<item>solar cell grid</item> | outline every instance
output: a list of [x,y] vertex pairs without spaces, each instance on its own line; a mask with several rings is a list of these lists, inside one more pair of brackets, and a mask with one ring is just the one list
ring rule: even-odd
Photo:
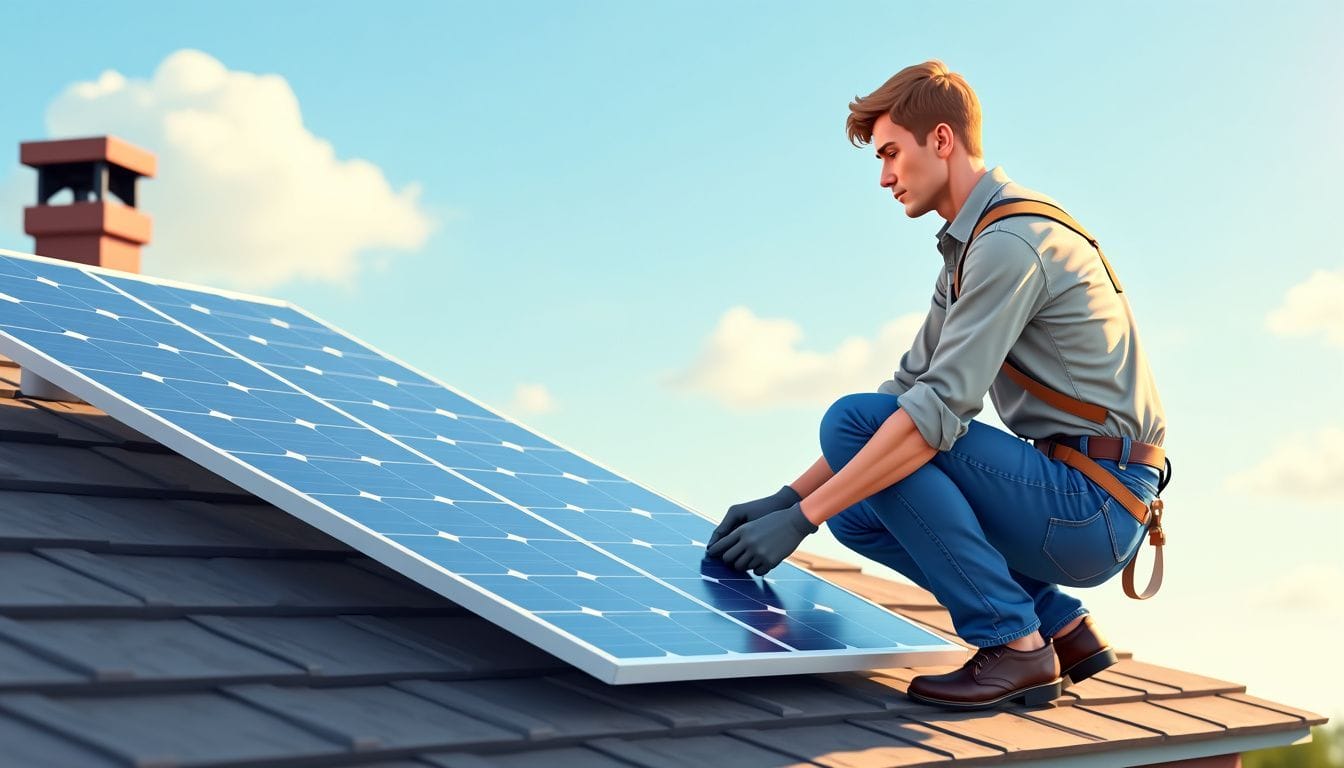
[[[890,664],[897,654],[919,654],[922,664],[954,659],[961,651],[940,638],[787,564],[762,581],[703,558],[703,543],[713,524],[670,500],[630,482],[288,305],[0,254],[0,330],[22,345],[12,351],[56,383],[291,512],[389,563],[606,680],[627,681],[850,668],[866,660]],[[793,665],[743,665],[752,656],[790,657]]]

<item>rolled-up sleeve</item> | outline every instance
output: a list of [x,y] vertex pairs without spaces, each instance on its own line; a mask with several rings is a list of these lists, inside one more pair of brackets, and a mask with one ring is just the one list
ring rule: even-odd
[[879,385],[877,391],[886,394],[901,395],[913,386],[918,376],[927,370],[934,351],[937,345],[946,314],[947,269],[940,269],[940,275],[936,281],[929,311],[916,335],[910,348],[900,359],[898,369],[894,372],[892,377]]
[[927,443],[941,451],[947,451],[964,432],[971,419],[980,411],[986,393],[1023,328],[1048,300],[1048,287],[1041,261],[1034,248],[1016,234],[1001,230],[990,230],[976,238],[965,258],[960,296],[947,311],[937,343],[927,367],[897,399],[902,409],[906,411]]

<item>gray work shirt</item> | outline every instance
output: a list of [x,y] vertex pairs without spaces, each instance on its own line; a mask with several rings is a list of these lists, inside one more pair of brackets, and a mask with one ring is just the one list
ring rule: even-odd
[[[1037,439],[1057,434],[1123,437],[1162,446],[1165,434],[1164,412],[1126,295],[1116,292],[1098,254],[1085,238],[1054,221],[1034,216],[1007,218],[990,226],[978,236],[965,257],[959,299],[951,302],[951,285],[958,258],[986,206],[1006,197],[1056,202],[1011,181],[998,166],[979,179],[955,219],[938,232],[938,247],[945,260],[937,279],[929,313],[892,378],[879,386],[878,391],[895,395],[929,445],[948,451],[981,408],[987,390],[1003,423],[1021,437]],[[1110,411],[1105,424],[1098,424],[1054,408],[1024,390],[999,370],[1006,358],[1026,374],[1049,388]]]

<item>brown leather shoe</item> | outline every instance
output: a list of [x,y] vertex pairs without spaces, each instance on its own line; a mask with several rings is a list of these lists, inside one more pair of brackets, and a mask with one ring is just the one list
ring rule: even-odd
[[1051,643],[1047,642],[1043,648],[1032,651],[1017,651],[1005,645],[981,649],[957,671],[940,675],[925,675],[912,678],[907,695],[915,701],[957,709],[980,709],[1008,702],[1037,706],[1047,704],[1061,694],[1058,660]]
[[1052,640],[1058,658],[1062,676],[1066,685],[1079,682],[1107,668],[1116,663],[1117,657],[1114,651],[1096,629],[1089,616],[1084,616],[1082,622],[1071,631],[1055,636]]

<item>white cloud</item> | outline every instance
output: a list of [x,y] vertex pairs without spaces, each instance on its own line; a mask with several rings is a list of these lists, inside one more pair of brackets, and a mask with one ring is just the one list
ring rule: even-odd
[[1252,606],[1259,609],[1308,614],[1323,619],[1327,616],[1344,617],[1344,571],[1338,564],[1314,563],[1305,563],[1283,573],[1271,583],[1252,592],[1249,598]]
[[553,396],[545,386],[540,384],[523,383],[518,385],[515,389],[510,411],[518,413],[539,414],[552,412],[556,406]]
[[153,240],[144,253],[145,273],[250,289],[263,289],[293,280],[350,283],[362,266],[358,254],[371,249],[414,250],[423,246],[433,226],[419,202],[420,189],[415,183],[394,191],[379,167],[363,159],[339,159],[331,143],[304,126],[296,94],[282,76],[229,70],[220,62],[199,50],[180,50],[165,58],[149,80],[129,78],[108,70],[94,81],[73,83],[48,106],[47,127],[52,138],[113,134],[154,152],[159,157],[158,177],[141,182],[139,206],[154,218]]
[[1326,427],[1313,434],[1295,434],[1281,439],[1256,466],[1227,478],[1226,485],[1230,491],[1284,499],[1344,503],[1344,428]]
[[745,307],[735,307],[725,313],[705,343],[697,360],[687,369],[670,377],[667,382],[674,388],[706,394],[734,408],[756,408],[790,404],[830,404],[836,397],[850,392],[875,391],[879,383],[889,378],[914,338],[923,319],[923,314],[905,315],[884,325],[873,339],[852,336],[840,342],[832,351],[814,351],[800,348],[803,332],[798,323],[782,318],[761,318]]
[[1276,334],[1293,336],[1310,334],[1318,332],[1324,334],[1327,344],[1344,348],[1344,313],[1340,307],[1341,296],[1344,296],[1344,269],[1336,271],[1317,270],[1304,282],[1298,284],[1289,289],[1281,306],[1272,311],[1266,318],[1266,327]]

